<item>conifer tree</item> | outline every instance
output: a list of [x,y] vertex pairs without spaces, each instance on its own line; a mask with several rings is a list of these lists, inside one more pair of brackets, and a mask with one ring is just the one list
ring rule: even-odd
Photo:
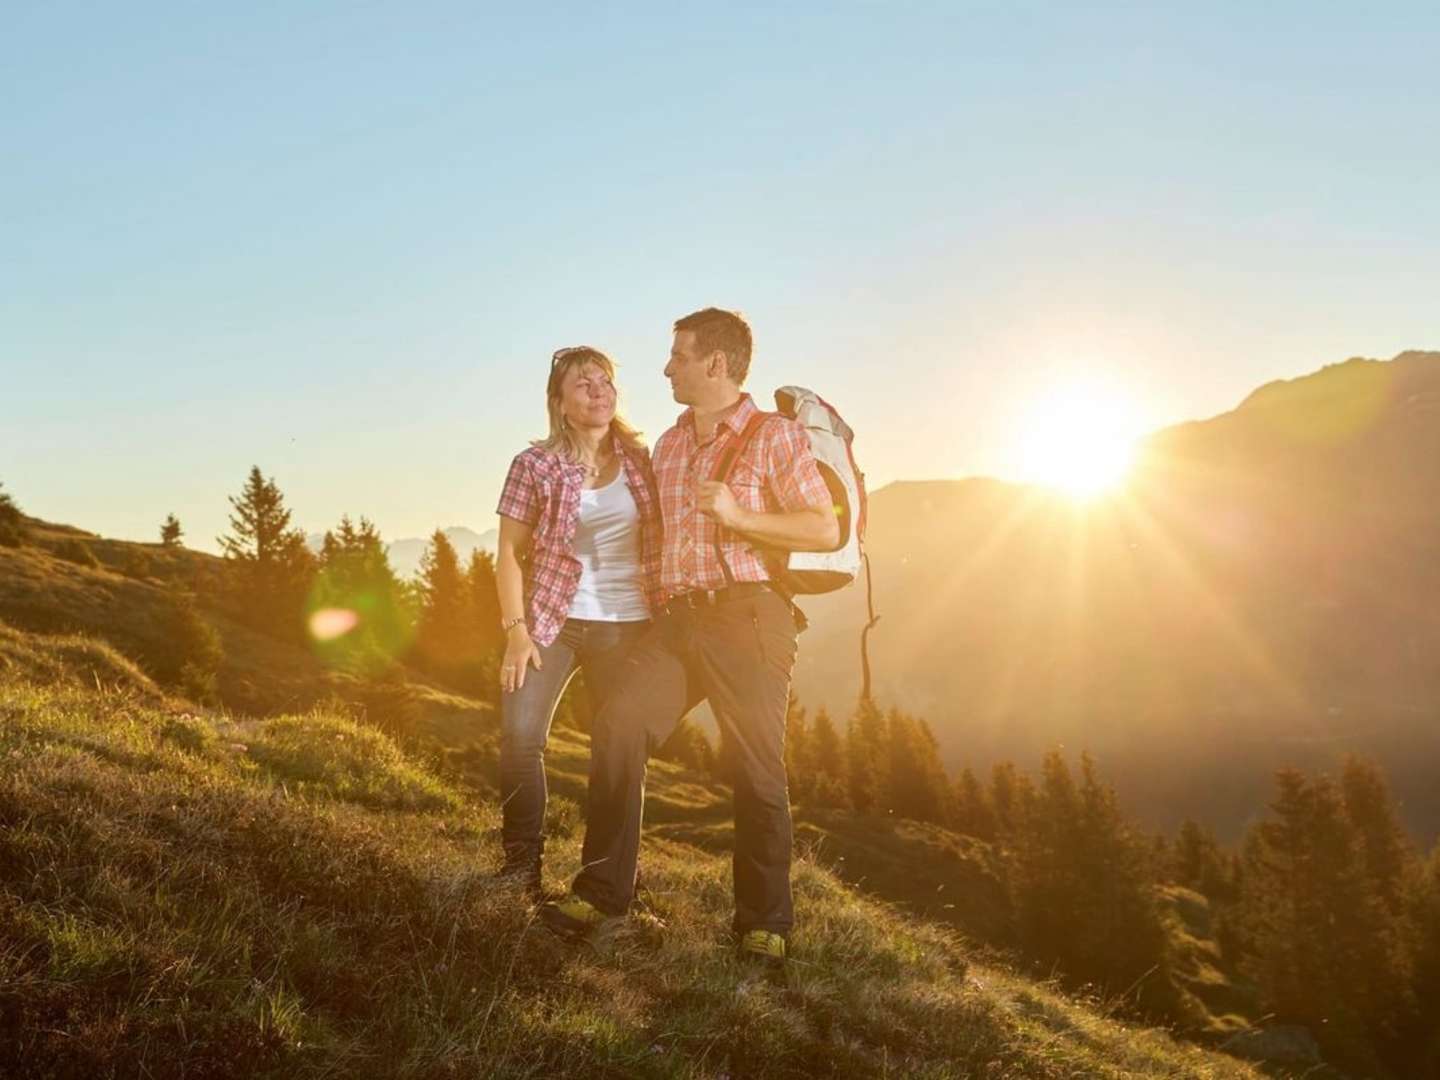
[[1346,758],[1342,769],[1341,788],[1346,816],[1357,829],[1366,878],[1392,917],[1401,918],[1405,909],[1407,877],[1415,859],[1415,852],[1401,824],[1384,774],[1374,761],[1351,755]]
[[795,805],[810,803],[814,788],[815,774],[807,713],[792,689],[789,695],[786,714],[784,756],[791,802]]
[[1165,976],[1165,933],[1154,898],[1154,878],[1148,847],[1124,821],[1112,790],[1100,782],[1088,756],[1082,758],[1081,782],[1077,785],[1063,757],[1054,750],[1044,757],[1040,783],[1026,812],[1015,815],[1006,862],[1006,878],[1022,941],[1030,954],[1057,962],[1070,979],[1089,981],[1132,994],[1141,1007],[1168,1007],[1169,984]]
[[418,655],[425,669],[438,677],[454,680],[464,663],[468,621],[469,591],[455,549],[442,530],[436,528],[421,559],[419,580],[422,605],[416,641]]
[[886,806],[897,815],[915,820],[944,823],[948,816],[947,785],[933,734],[925,723],[895,709],[886,718],[886,737],[889,765],[886,777]]
[[179,687],[188,696],[201,703],[213,704],[218,701],[218,678],[224,655],[219,635],[200,613],[193,595],[187,592],[172,595],[162,617],[163,646],[148,665],[156,677],[162,682]]
[[494,555],[477,548],[472,552],[466,575],[467,585],[470,596],[470,617],[476,639],[473,646],[483,657],[504,650],[505,638],[502,626]]
[[8,493],[3,491],[3,484],[0,484],[0,547],[20,547],[27,537],[23,517],[19,508]]
[[885,718],[873,700],[865,699],[860,703],[847,728],[846,739],[847,778],[850,805],[858,812],[867,813],[879,808],[879,800],[887,790],[886,769],[887,763],[885,729]]
[[956,782],[953,800],[953,825],[958,832],[988,841],[995,840],[996,826],[995,812],[987,792],[969,767],[965,767]]
[[816,806],[842,808],[849,805],[846,786],[846,761],[844,744],[828,712],[822,707],[817,713],[808,737],[809,748],[814,774],[811,797]]
[[990,785],[990,802],[995,818],[997,838],[1004,838],[1013,833],[1022,825],[1034,799],[1034,791],[1029,777],[1021,773],[1012,761],[1002,761],[992,765]]
[[[1437,843],[1427,859],[1416,867],[1414,906],[1418,940],[1416,970],[1414,984],[1416,1000],[1422,1003],[1440,1001],[1440,842]],[[1413,1025],[1414,1064],[1413,1075],[1422,1076],[1440,1075],[1440,1027],[1423,1021],[1418,1025]]]
[[1177,883],[1196,890],[1213,900],[1227,901],[1234,899],[1234,887],[1230,877],[1228,864],[1212,831],[1194,820],[1186,819],[1181,824],[1170,860],[1171,873]]
[[257,466],[251,469],[240,495],[228,497],[233,511],[229,519],[232,533],[217,538],[230,569],[229,601],[236,614],[251,625],[282,637],[297,636],[302,632],[301,613],[315,567],[314,560],[306,547],[302,531],[290,527],[290,511],[285,507],[284,499],[273,479],[266,479]]
[[173,513],[167,515],[160,529],[160,536],[162,544],[168,548],[177,548],[181,546],[181,539],[183,535],[183,530],[179,521]]
[[1378,1052],[1393,1044],[1396,1033],[1413,1011],[1410,964],[1404,950],[1404,936],[1380,894],[1367,878],[1364,839],[1347,814],[1341,787],[1325,775],[1311,779],[1294,769],[1284,769],[1276,774],[1277,794],[1270,806],[1272,817],[1253,826],[1245,837],[1243,883],[1240,904],[1240,934],[1249,951],[1244,967],[1261,988],[1265,1006],[1286,1022],[1309,1026],[1338,1065],[1359,1072],[1381,1072]]
[[354,617],[355,627],[341,638],[318,643],[322,655],[331,664],[372,675],[391,666],[409,644],[413,631],[413,618],[406,601],[406,591],[391,569],[384,542],[374,524],[362,516],[358,526],[345,514],[335,530],[327,532],[322,543],[319,572],[310,598],[311,610],[334,609],[348,612]]

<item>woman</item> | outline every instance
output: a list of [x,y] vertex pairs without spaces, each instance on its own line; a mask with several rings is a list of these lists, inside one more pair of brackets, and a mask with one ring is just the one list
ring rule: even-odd
[[549,434],[513,459],[499,503],[498,588],[506,645],[501,670],[502,733],[500,763],[505,874],[515,877],[536,897],[540,892],[544,817],[547,795],[543,756],[553,712],[570,678],[578,667],[598,708],[630,645],[644,632],[657,599],[661,519],[648,455],[637,432],[618,414],[613,362],[598,349],[582,346],[560,350],[553,355],[547,389]]

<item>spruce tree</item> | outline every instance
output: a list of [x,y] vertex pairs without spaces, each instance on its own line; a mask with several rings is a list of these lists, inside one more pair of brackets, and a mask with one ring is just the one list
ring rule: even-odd
[[880,800],[887,790],[887,762],[885,730],[885,718],[873,700],[865,699],[860,703],[847,728],[846,739],[847,779],[850,805],[858,812],[866,813],[878,809]]
[[1172,1005],[1165,969],[1165,934],[1154,896],[1154,876],[1148,845],[1135,832],[1120,812],[1113,790],[1101,782],[1088,755],[1083,757],[1079,785],[1059,752],[1051,751],[1044,758],[1040,783],[1026,812],[1016,816],[1006,856],[1006,878],[1022,943],[1033,956],[1057,963],[1072,981],[1093,981],[1115,992],[1127,992],[1143,1008],[1163,1011]]
[[502,626],[494,555],[477,548],[472,552],[466,575],[466,582],[470,596],[469,613],[475,639],[472,647],[483,657],[502,651],[505,644],[505,635]]
[[815,777],[812,786],[812,800],[816,806],[842,808],[849,805],[846,784],[846,764],[844,744],[828,712],[823,707],[817,712],[808,739]]
[[795,805],[810,803],[814,788],[815,774],[807,713],[792,689],[788,698],[785,725],[784,758],[791,803]]
[[984,787],[969,767],[964,767],[955,783],[952,818],[954,828],[960,833],[988,841],[995,840],[996,824],[995,813]]
[[934,737],[925,723],[895,709],[886,718],[886,737],[889,765],[886,778],[885,805],[897,815],[915,820],[944,823],[948,816],[947,785]]
[[1393,1043],[1398,1028],[1413,1011],[1409,971],[1398,926],[1383,898],[1367,878],[1364,843],[1360,830],[1348,817],[1341,789],[1328,775],[1309,778],[1295,769],[1281,769],[1276,775],[1277,795],[1270,805],[1272,817],[1253,826],[1245,837],[1239,930],[1249,954],[1244,966],[1260,987],[1264,1005],[1284,1021],[1310,1027],[1335,1063],[1359,1072],[1380,1072],[1380,1053]]
[[418,654],[425,669],[440,678],[453,682],[460,674],[465,658],[467,623],[468,589],[455,549],[442,530],[436,529],[421,559],[419,580],[422,604],[416,641]]
[[168,514],[159,531],[162,544],[168,548],[177,548],[181,546],[181,539],[183,535],[181,524],[174,514]]
[[232,533],[216,538],[229,565],[228,602],[237,617],[257,628],[282,637],[299,636],[303,631],[301,615],[316,563],[305,545],[303,532],[290,526],[290,511],[285,507],[284,498],[273,479],[266,479],[257,466],[251,469],[240,495],[228,497],[233,511],[229,519]]
[[1226,860],[1212,831],[1194,820],[1186,819],[1181,824],[1170,860],[1170,873],[1177,883],[1196,890],[1213,900],[1228,901],[1235,897]]
[[326,532],[322,545],[318,572],[309,602],[311,613],[326,610],[349,612],[354,627],[341,637],[317,642],[322,658],[333,665],[369,675],[390,667],[403,653],[413,636],[413,619],[406,603],[406,591],[389,564],[385,544],[374,524],[362,515],[358,526],[345,514],[335,530]]
[[1415,859],[1414,850],[1401,824],[1384,774],[1375,762],[1352,755],[1346,758],[1342,769],[1341,786],[1346,816],[1358,831],[1366,878],[1392,916],[1401,917],[1405,908],[1407,877]]
[[1029,777],[1019,771],[1014,762],[1003,761],[993,764],[991,771],[989,801],[994,813],[997,838],[1003,840],[1018,830],[1024,823],[1034,801],[1034,790]]
[[26,531],[22,513],[9,494],[3,491],[3,484],[0,484],[0,547],[20,547],[26,539]]

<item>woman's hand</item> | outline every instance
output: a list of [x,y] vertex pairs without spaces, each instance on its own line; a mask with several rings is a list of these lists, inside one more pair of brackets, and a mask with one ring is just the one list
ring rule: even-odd
[[538,646],[533,641],[525,624],[519,623],[508,631],[505,651],[500,673],[501,692],[514,692],[523,687],[528,667],[532,664],[537,671],[543,666]]

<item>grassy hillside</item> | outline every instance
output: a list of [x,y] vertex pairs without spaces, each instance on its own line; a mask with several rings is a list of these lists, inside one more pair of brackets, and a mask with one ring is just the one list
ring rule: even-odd
[[[645,911],[607,957],[571,953],[540,930],[518,895],[495,884],[497,807],[407,758],[380,733],[321,711],[245,723],[202,716],[154,692],[139,674],[85,687],[80,679],[44,678],[47,662],[68,671],[77,642],[7,634],[0,688],[0,1035],[0,1074],[16,1077],[185,1076],[745,1076],[1240,1077],[1257,1075],[1241,1063],[1111,1019],[1099,1003],[1076,1001],[998,967],[980,964],[952,930],[912,919],[854,890],[809,857],[798,863],[796,960],[784,983],[761,980],[738,969],[728,949],[729,860],[659,830],[643,851]],[[657,770],[657,806],[706,812],[713,789],[668,765]],[[558,887],[578,863],[574,802],[557,798],[549,883]],[[557,744],[558,763],[584,748],[567,736]]]
[[[347,674],[327,669],[312,652],[243,626],[208,601],[218,594],[222,560],[208,554],[158,545],[107,540],[72,527],[27,519],[29,542],[21,548],[0,547],[0,619],[17,630],[31,633],[79,635],[104,641],[137,668],[153,676],[173,646],[166,620],[178,591],[194,590],[199,597],[205,621],[216,631],[224,655],[217,676],[218,699],[229,709],[256,715],[310,707],[323,701],[344,700],[363,709],[367,690]],[[437,719],[457,715],[473,719],[489,711],[488,706],[453,694],[413,670],[405,670],[406,697],[420,715]]]

